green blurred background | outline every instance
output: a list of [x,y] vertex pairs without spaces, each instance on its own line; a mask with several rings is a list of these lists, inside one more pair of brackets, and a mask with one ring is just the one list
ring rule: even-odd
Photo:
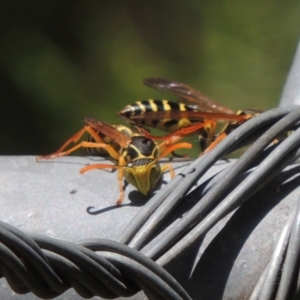
[[175,98],[142,85],[142,78],[151,76],[171,78],[188,84],[235,110],[249,108],[268,109],[276,106],[289,70],[299,37],[300,30],[300,1],[203,1],[156,1],[93,1],[9,0],[0,2],[0,70],[1,108],[0,112],[1,138],[0,154],[47,154],[57,149],[65,140],[82,127],[82,119],[86,116],[94,116],[110,122],[119,122],[115,113],[126,105],[139,99],[156,98]]

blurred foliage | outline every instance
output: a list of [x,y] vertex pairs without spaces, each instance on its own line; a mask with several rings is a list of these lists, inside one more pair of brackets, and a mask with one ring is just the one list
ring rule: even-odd
[[142,79],[151,76],[171,78],[191,85],[220,102],[234,109],[252,108],[267,109],[277,105],[299,37],[300,19],[300,2],[294,1],[203,1],[169,1],[161,0],[143,1],[131,0],[127,1],[49,0],[15,0],[0,2],[0,46],[1,136],[0,154],[43,154],[54,151],[70,136],[82,127],[82,117],[93,116],[111,122],[119,122],[115,113],[126,105],[139,99],[156,98],[175,98],[143,86]]

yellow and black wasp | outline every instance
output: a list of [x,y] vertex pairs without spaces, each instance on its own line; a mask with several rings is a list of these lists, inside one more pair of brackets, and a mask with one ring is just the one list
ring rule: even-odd
[[[218,103],[207,96],[187,85],[179,82],[162,78],[147,78],[143,81],[146,85],[159,90],[169,92],[179,97],[179,102],[174,102],[167,100],[154,100],[150,99],[136,102],[127,106],[122,110],[118,112],[118,116],[127,122],[133,125],[150,127],[155,128],[171,133],[181,129],[183,135],[193,134],[198,133],[201,151],[206,152],[213,148],[216,144],[237,127],[254,116],[261,112],[257,110],[253,110],[239,111],[236,113],[230,109]],[[217,124],[221,122],[227,124],[217,133]],[[157,137],[149,135],[147,136],[156,139],[162,139],[169,136]],[[199,130],[191,130],[193,126]],[[184,132],[186,128],[186,134]]]
[[[37,157],[37,160],[54,158],[67,155],[80,148],[84,149],[85,154],[107,157],[115,163],[113,164],[107,164],[103,163],[90,165],[83,167],[80,171],[81,174],[92,169],[117,169],[120,194],[117,201],[117,205],[121,204],[124,198],[123,179],[137,188],[141,193],[146,194],[154,188],[161,177],[162,173],[168,170],[174,178],[174,172],[170,163],[160,167],[159,160],[177,149],[192,149],[192,144],[184,142],[177,143],[184,135],[181,129],[170,135],[160,143],[155,142],[152,138],[146,136],[137,127],[132,129],[122,125],[109,124],[92,117],[84,118],[85,126],[70,138],[55,152],[51,154]],[[89,134],[86,140],[81,140],[85,133]],[[75,143],[75,146],[66,150],[71,143]]]

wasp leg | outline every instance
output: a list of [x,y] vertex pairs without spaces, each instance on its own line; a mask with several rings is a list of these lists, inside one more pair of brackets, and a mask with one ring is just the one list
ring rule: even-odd
[[124,190],[123,185],[124,171],[123,166],[127,165],[126,164],[126,162],[123,156],[120,156],[119,161],[119,170],[118,175],[119,191],[119,197],[116,204],[119,206],[120,205],[121,205],[124,199]]
[[119,191],[120,191],[118,200],[117,201],[117,205],[120,205],[123,201],[124,197],[123,180],[123,168],[117,165],[103,164],[94,164],[82,168],[80,171],[81,174],[93,169],[105,169],[103,168],[112,169],[119,169],[118,177],[119,187]]
[[[124,157],[120,156],[117,160],[119,161],[119,164],[117,165],[105,164],[95,164],[84,167],[80,170],[81,175],[82,174],[90,170],[95,169],[102,169],[106,168],[111,169],[118,169],[118,173],[119,193],[119,197],[116,204],[119,206],[120,205],[121,205],[124,199],[124,192],[123,183],[124,173],[123,166],[127,165],[126,164]],[[110,146],[106,147],[106,149],[112,157],[112,151],[116,151]]]
[[[107,150],[112,158],[117,160],[119,156],[117,152],[110,146],[107,144],[103,143],[99,143],[82,141],[80,143],[66,151],[62,152],[60,152],[45,156],[41,156],[36,159],[51,159],[57,157],[66,156],[80,148],[84,147],[89,148],[103,148]],[[107,149],[110,148],[110,150]]]
[[163,166],[162,167],[161,169],[163,174],[165,172],[168,170],[170,171],[170,175],[172,179],[175,177],[175,173],[173,168],[171,164],[167,164]]
[[104,164],[94,164],[86,166],[82,168],[81,168],[79,172],[81,173],[79,174],[82,174],[90,170],[95,169],[118,169],[119,167],[118,165]]
[[186,154],[179,154],[174,151],[172,151],[171,154],[174,158],[188,158],[190,157]]
[[[208,126],[212,127],[216,127],[216,122],[213,120],[207,120],[207,121],[199,123],[196,123],[190,126],[182,128],[176,131],[169,135],[169,136],[176,135],[183,137],[190,134],[195,133],[199,130]],[[168,135],[164,137],[168,138]]]
[[94,164],[82,168],[80,171],[81,174],[93,169],[102,169],[106,168],[111,169],[119,169],[118,178],[119,188],[120,194],[119,192],[119,197],[116,204],[120,206],[123,201],[124,197],[123,180],[123,168],[117,165],[103,164]]
[[220,141],[224,139],[227,135],[226,133],[223,133],[219,135],[214,141],[214,142],[211,143],[208,148],[207,147],[203,153],[204,154],[208,152],[213,149],[216,145],[220,143]]
[[37,160],[44,159],[50,159],[61,156],[67,155],[81,147],[85,146],[82,146],[82,142],[79,144],[73,147],[67,151],[63,151],[72,143],[76,143],[82,137],[84,133],[89,133],[97,143],[101,143],[105,144],[101,137],[100,137],[94,129],[89,126],[86,126],[83,128],[66,141],[57,151],[49,155],[39,156],[35,159]]
[[[159,146],[159,148],[161,152],[160,158],[169,154],[170,152],[174,156],[178,156],[175,152],[176,149],[184,148],[189,149],[193,148],[191,147],[193,146],[189,143],[180,143],[176,145],[170,146],[187,135],[192,134],[200,130],[204,130],[208,131],[208,138],[214,139],[213,138],[215,134],[216,126],[216,122],[213,120],[209,120],[204,122],[195,124],[188,127],[182,128],[172,133],[162,137],[160,138],[164,140]],[[149,139],[151,137],[150,133],[149,135]],[[207,129],[204,128],[209,128]]]
[[158,160],[172,152],[178,149],[190,149],[192,148],[192,144],[184,142],[183,143],[179,143],[174,145],[165,145],[163,142],[160,146],[159,144],[160,153],[161,152],[157,159]]
[[208,120],[204,122],[195,123],[192,125],[185,127],[181,128],[178,130],[173,132],[166,135],[160,136],[155,136],[151,135],[148,131],[144,130],[139,131],[148,138],[154,140],[167,140],[174,137],[175,136],[179,137],[177,138],[179,139],[185,136],[196,133],[198,131],[203,128],[207,126],[214,127],[215,129],[216,125],[216,121],[212,120]]
[[208,147],[212,144],[215,139],[215,135],[217,124],[216,122],[211,122],[211,123],[204,126],[199,135],[199,143],[201,151],[199,155],[200,157]]

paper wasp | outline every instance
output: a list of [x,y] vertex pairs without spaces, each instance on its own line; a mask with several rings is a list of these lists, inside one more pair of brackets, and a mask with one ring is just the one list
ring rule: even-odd
[[[186,133],[179,130],[170,135],[160,143],[158,143],[143,134],[143,130],[139,131],[137,127],[131,129],[122,125],[112,125],[91,117],[84,119],[85,126],[65,142],[57,151],[52,154],[37,157],[37,160],[44,159],[50,159],[67,155],[82,147],[86,154],[107,157],[116,164],[94,164],[83,167],[80,171],[81,174],[93,169],[118,169],[118,174],[119,190],[120,192],[117,205],[121,204],[124,198],[123,179],[124,178],[141,192],[146,194],[153,189],[161,177],[162,173],[168,170],[174,178],[174,171],[170,163],[160,167],[159,160],[177,149],[188,149],[192,148],[192,144],[184,142],[177,143]],[[89,134],[87,140],[80,140],[85,133]],[[76,145],[66,150],[71,143]],[[190,129],[192,131],[198,129],[195,127]]]
[[[260,113],[260,111],[256,110],[239,111],[236,113],[230,109],[220,104],[198,91],[185,84],[162,78],[147,78],[143,81],[146,85],[159,90],[169,92],[179,97],[179,102],[174,102],[166,100],[147,100],[139,101],[127,106],[122,110],[117,115],[130,124],[155,128],[171,133],[182,128],[184,135],[184,129],[195,126],[195,124],[203,124],[199,128],[198,132],[201,151],[205,152],[211,149],[233,130],[247,120]],[[226,124],[217,134],[217,124],[221,122]],[[163,139],[169,136],[157,137],[149,135],[147,136],[156,139]],[[193,131],[194,135],[197,132]]]

